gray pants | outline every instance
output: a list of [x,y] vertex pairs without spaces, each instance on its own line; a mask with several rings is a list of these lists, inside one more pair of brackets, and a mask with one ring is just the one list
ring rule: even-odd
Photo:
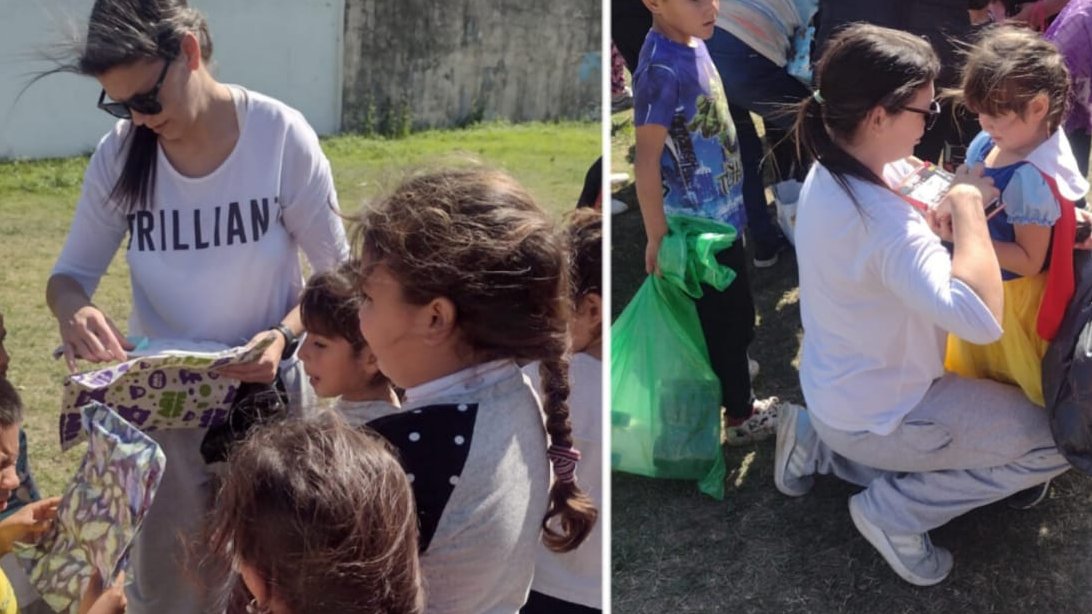
[[949,374],[935,381],[919,404],[904,419],[894,432],[883,437],[867,431],[849,432],[829,427],[810,415],[798,424],[798,442],[808,454],[808,467],[820,474],[832,474],[866,488],[861,497],[862,509],[869,520],[890,534],[920,534],[945,524],[957,516],[1053,478],[1069,468],[1069,464],[1057,450],[1050,432],[1046,410],[1029,402],[1019,388],[988,380],[963,378]]

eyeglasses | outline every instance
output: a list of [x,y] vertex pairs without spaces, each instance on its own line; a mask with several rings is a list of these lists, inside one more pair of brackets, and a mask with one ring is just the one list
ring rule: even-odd
[[132,110],[145,115],[155,115],[162,112],[162,105],[158,99],[159,91],[163,83],[169,68],[174,58],[167,58],[154,87],[146,93],[135,94],[126,101],[105,102],[105,89],[101,91],[97,106],[112,116],[122,119],[132,119]]
[[936,99],[930,102],[930,108],[927,110],[904,105],[901,109],[923,115],[926,119],[926,130],[931,129],[935,124],[941,112],[940,104]]

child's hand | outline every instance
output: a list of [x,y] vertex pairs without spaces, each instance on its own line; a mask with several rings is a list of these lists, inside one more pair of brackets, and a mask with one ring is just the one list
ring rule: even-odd
[[120,573],[117,579],[112,586],[104,591],[102,579],[97,570],[95,570],[81,599],[78,610],[79,614],[122,614],[126,611],[127,603],[124,592],[125,572]]
[[645,257],[645,269],[647,274],[651,275],[655,274],[658,278],[661,274],[658,264],[658,255],[663,236],[656,238],[649,238],[646,244]]
[[17,511],[0,522],[0,554],[11,552],[15,541],[31,541],[37,538],[50,528],[57,514],[57,510],[61,497],[54,497],[27,504]]
[[60,332],[63,343],[65,361],[71,373],[77,370],[76,359],[80,358],[93,362],[123,361],[127,359],[126,351],[135,347],[125,339],[116,326],[101,310],[89,304],[78,309],[68,318],[59,319]]

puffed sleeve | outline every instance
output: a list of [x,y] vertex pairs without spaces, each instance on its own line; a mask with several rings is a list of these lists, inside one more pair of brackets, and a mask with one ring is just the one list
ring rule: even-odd
[[1030,225],[1053,226],[1061,214],[1060,206],[1051,189],[1038,169],[1028,163],[1016,169],[1012,178],[1002,193],[1002,199],[1008,219],[1013,225]]

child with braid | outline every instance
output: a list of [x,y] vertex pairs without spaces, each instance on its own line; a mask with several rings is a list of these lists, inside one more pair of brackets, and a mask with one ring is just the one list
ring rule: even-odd
[[[380,370],[405,391],[403,411],[368,423],[398,449],[415,494],[420,527],[421,564],[428,595],[428,613],[516,613],[528,597],[539,539],[556,552],[572,551],[589,535],[598,514],[592,502],[576,485],[573,473],[579,454],[574,448],[568,405],[567,320],[570,302],[565,244],[546,216],[517,182],[503,173],[474,169],[435,172],[409,179],[388,197],[361,214],[354,239],[361,262],[360,327],[366,342],[377,357]],[[516,362],[541,360],[542,404]],[[551,482],[551,463],[557,478]]]
[[[577,478],[582,488],[599,504],[602,499],[602,336],[603,324],[602,301],[602,214],[595,209],[581,208],[570,213],[563,233],[569,245],[571,314],[569,327],[572,358],[569,371],[571,392],[569,398],[573,435],[582,455]],[[530,596],[520,614],[594,614],[602,611],[601,571],[602,531],[596,526],[588,539],[575,552],[559,553],[540,546]],[[537,362],[525,366],[524,371],[536,387],[541,389],[540,366]]]

